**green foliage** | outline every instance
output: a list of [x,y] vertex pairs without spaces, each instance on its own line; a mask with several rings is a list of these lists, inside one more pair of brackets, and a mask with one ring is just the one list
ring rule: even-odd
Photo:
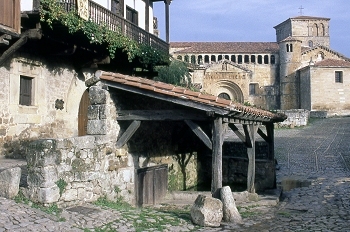
[[57,187],[58,185],[60,196],[62,196],[62,194],[68,184],[62,179],[59,179],[56,183]]
[[177,85],[185,87],[190,87],[191,85],[191,81],[189,71],[186,63],[183,62],[178,60],[172,60],[169,66],[160,66],[156,67],[156,71],[158,71],[158,76],[154,78],[154,80],[163,82],[175,85]]
[[104,45],[105,43],[111,58],[115,59],[115,52],[119,49],[126,53],[130,62],[138,58],[139,62],[146,67],[155,65],[156,64],[163,64],[169,62],[169,54],[145,45],[140,44],[121,33],[121,30],[115,31],[109,30],[108,25],[99,25],[90,20],[85,20],[79,17],[76,11],[73,10],[68,12],[55,0],[41,0],[40,17],[41,21],[47,23],[52,28],[53,23],[57,21],[61,23],[68,28],[69,33],[73,34],[79,31],[84,33],[92,44],[99,44]]
[[111,208],[119,211],[122,210],[131,210],[133,207],[122,199],[123,198],[120,198],[116,201],[111,201],[109,200],[105,197],[101,197],[95,202],[94,203],[95,205],[103,207]]
[[[16,203],[20,203],[24,204],[29,205],[33,208],[39,209],[40,210],[46,213],[53,215],[59,216],[59,214],[63,211],[55,204],[50,204],[50,205],[46,207],[40,204],[32,202],[24,196],[23,192],[21,191],[19,191],[19,192],[15,197],[14,199]],[[59,221],[63,221],[66,219],[62,218],[59,218]]]

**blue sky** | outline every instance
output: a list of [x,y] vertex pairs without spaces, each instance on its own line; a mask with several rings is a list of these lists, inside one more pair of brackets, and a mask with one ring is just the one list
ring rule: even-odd
[[[302,5],[302,15],[331,18],[330,23],[331,50],[332,49],[350,58],[350,0],[246,0],[242,1],[228,0],[173,0],[170,6],[170,42],[188,41],[245,42],[272,42],[276,41],[274,26],[275,26],[289,18],[300,15],[300,8]],[[154,2],[154,13],[158,20],[159,29],[161,34],[161,38],[165,40],[165,8],[163,2]]]

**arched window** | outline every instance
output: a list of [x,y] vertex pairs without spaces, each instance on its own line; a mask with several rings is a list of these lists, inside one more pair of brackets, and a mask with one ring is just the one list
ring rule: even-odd
[[251,55],[251,63],[255,63],[256,61],[256,56],[255,55]]
[[214,62],[216,62],[216,56],[214,55],[211,56],[211,61]]
[[187,55],[184,56],[184,61],[188,63],[189,61],[189,56]]
[[205,63],[209,63],[210,62],[209,59],[209,55],[205,55],[204,61]]
[[313,46],[313,41],[309,40],[311,41],[308,41],[308,45],[311,49]]
[[271,60],[271,64],[275,64],[275,56],[273,55],[272,54],[270,58]]
[[202,55],[199,55],[198,58],[198,64],[201,64],[203,62],[203,58]]
[[260,55],[258,55],[258,64],[262,64],[262,56]]
[[225,59],[228,60],[229,60],[229,55],[225,55]]
[[244,63],[249,63],[249,55],[245,55],[244,58]]
[[319,29],[319,36],[325,36],[325,29],[324,24],[321,23]]
[[226,99],[227,100],[231,100],[230,96],[226,93],[221,93],[217,96],[220,98]]
[[314,36],[318,36],[318,27],[316,23],[315,23],[312,28],[312,35]]
[[242,55],[238,55],[238,64],[242,64]]
[[192,64],[196,64],[196,59],[195,55],[192,55],[191,58],[191,62]]
[[231,55],[231,61],[235,63],[236,63],[236,56],[235,55]]
[[183,56],[179,55],[178,54],[177,59],[182,61],[182,57]]
[[289,44],[286,44],[286,48],[287,52],[291,51],[289,49]]
[[293,44],[290,44],[290,52],[293,52]]
[[222,60],[222,55],[219,55],[218,57],[218,61]]
[[269,57],[270,56],[266,55],[264,57],[264,64],[269,64]]

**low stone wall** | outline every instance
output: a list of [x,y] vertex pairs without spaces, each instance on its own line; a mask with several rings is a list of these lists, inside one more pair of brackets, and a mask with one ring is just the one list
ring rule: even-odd
[[289,110],[279,110],[278,113],[282,113],[286,115],[287,115],[287,119],[285,121],[278,123],[274,124],[278,127],[287,127],[291,128],[303,126],[306,126],[310,117],[310,111],[302,109],[293,109]]
[[56,203],[60,206],[65,206],[87,202],[91,202],[105,196],[110,199],[115,199],[122,196],[127,202],[134,203],[134,168],[131,156],[124,149],[113,149],[107,144],[99,143],[94,136],[84,136],[65,139],[53,139],[39,140],[30,144],[27,154],[28,176],[28,187],[25,192],[28,198],[33,201],[45,204]]

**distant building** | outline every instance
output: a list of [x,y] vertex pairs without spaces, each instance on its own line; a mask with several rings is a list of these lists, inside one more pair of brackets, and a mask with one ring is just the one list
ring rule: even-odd
[[221,97],[234,100],[270,110],[280,109],[284,110],[301,108],[313,111],[326,111],[330,114],[350,114],[350,59],[335,51],[330,48],[329,18],[304,16],[290,18],[274,27],[276,31],[276,42],[171,42],[170,47],[170,52],[174,58],[191,63],[192,81],[201,87],[202,91]]

